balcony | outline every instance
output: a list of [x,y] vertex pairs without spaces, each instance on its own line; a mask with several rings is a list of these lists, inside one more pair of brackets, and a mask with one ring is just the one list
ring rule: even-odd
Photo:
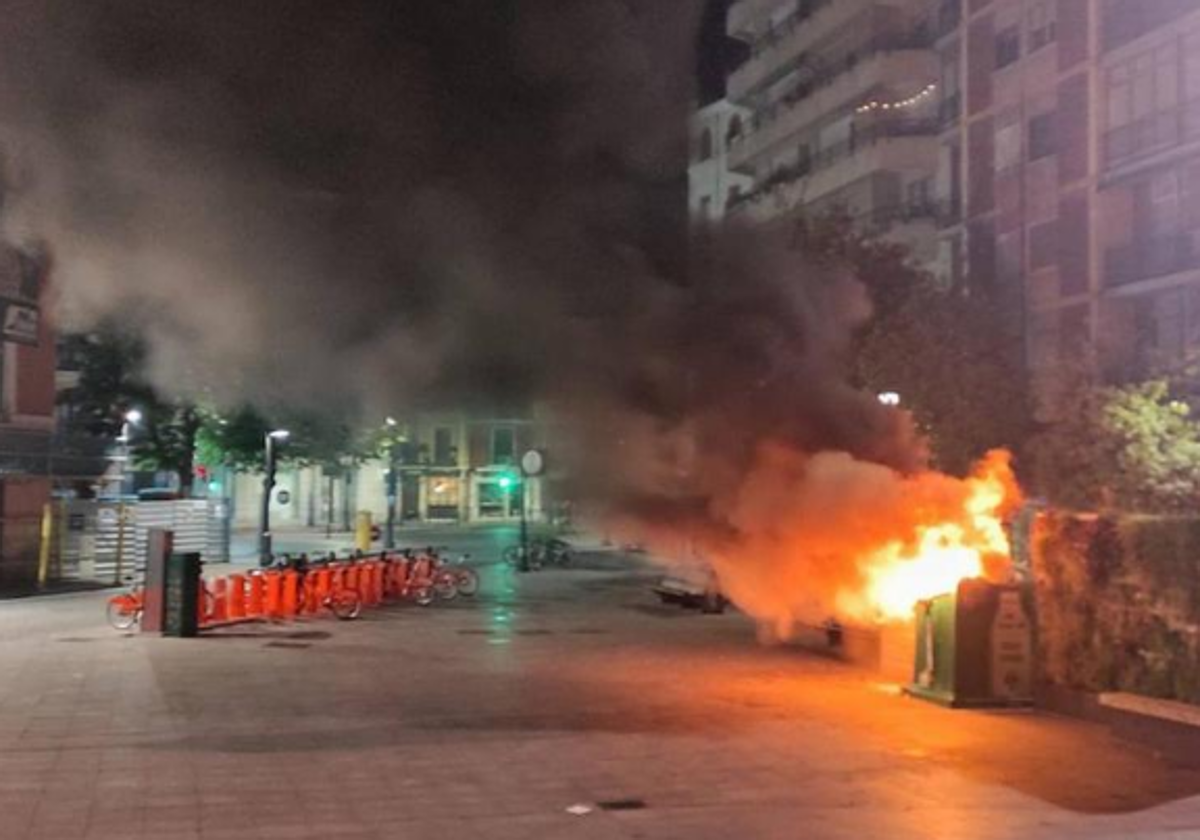
[[1106,168],[1110,169],[1131,164],[1171,149],[1183,143],[1200,139],[1200,100],[1194,100],[1182,105],[1149,114],[1136,121],[1108,131],[1104,137],[1104,157]]
[[938,69],[937,57],[932,51],[911,48],[914,42],[910,39],[893,38],[880,40],[871,45],[867,58],[824,73],[815,74],[774,107],[757,114],[757,128],[730,148],[728,165],[737,170],[759,155],[783,141],[790,139],[820,119],[859,101],[871,92],[908,81],[922,87],[936,78]]
[[1107,287],[1115,288],[1142,281],[1200,268],[1200,251],[1192,234],[1185,233],[1161,237],[1149,238],[1128,245],[1111,248],[1106,252],[1105,281]]
[[864,12],[862,3],[834,3],[830,0],[813,0],[809,3],[798,4],[796,13],[772,28],[752,45],[752,57],[727,79],[727,93],[729,100],[742,102],[753,93],[777,80],[803,62],[804,55],[823,42],[833,33],[848,30],[855,25],[870,26],[870,15]]
[[759,220],[773,216],[799,203],[814,202],[876,172],[917,171],[932,175],[937,166],[937,148],[932,139],[937,133],[936,120],[890,120],[858,131],[852,138],[824,149],[809,159],[776,171],[730,207],[731,212],[747,213]]

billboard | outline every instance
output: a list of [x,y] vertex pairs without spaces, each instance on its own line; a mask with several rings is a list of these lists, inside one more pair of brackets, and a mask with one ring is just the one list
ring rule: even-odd
[[8,244],[0,244],[0,341],[37,346],[40,326],[40,299],[47,266],[47,258],[45,252],[37,248],[22,249]]

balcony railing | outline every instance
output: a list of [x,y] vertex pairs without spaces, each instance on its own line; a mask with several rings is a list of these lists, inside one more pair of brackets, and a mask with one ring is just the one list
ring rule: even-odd
[[806,21],[823,8],[832,5],[833,0],[798,0],[792,13],[777,23],[768,23],[768,27],[761,37],[756,40],[750,45],[752,57],[756,57],[764,51],[774,46],[779,40],[797,29]]
[[886,120],[857,130],[849,138],[825,148],[808,158],[799,160],[793,165],[776,169],[752,190],[744,193],[729,204],[729,209],[733,210],[764,195],[778,186],[791,183],[827,168],[868,148],[892,139],[910,137],[935,136],[938,131],[937,121],[929,119]]
[[1105,162],[1109,167],[1134,161],[1171,148],[1189,140],[1200,139],[1200,100],[1194,100],[1179,106],[1154,112],[1126,125],[1109,130],[1104,137]]
[[864,221],[875,227],[886,228],[896,224],[903,224],[928,220],[933,221],[938,218],[939,210],[939,203],[931,199],[914,199],[895,204],[880,206],[872,209],[862,217]]
[[1196,245],[1193,235],[1187,233],[1160,237],[1148,238],[1128,245],[1111,248],[1106,252],[1105,282],[1108,287],[1117,287],[1144,280],[1173,274],[1193,269],[1200,268],[1200,249]]
[[838,61],[825,64],[807,66],[807,75],[775,103],[757,110],[752,117],[750,131],[731,142],[742,142],[756,132],[764,130],[800,107],[813,95],[834,83],[843,76],[854,71],[868,61],[879,56],[899,52],[929,50],[933,44],[931,39],[924,31],[900,35],[883,35],[870,40]]

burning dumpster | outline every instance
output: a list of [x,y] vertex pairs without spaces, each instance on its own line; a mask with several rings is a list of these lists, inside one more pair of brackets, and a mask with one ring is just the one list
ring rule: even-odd
[[1030,705],[1032,701],[1032,631],[1027,588],[1014,584],[999,584],[974,579],[961,582],[956,591],[921,602],[916,609],[916,650],[913,681],[906,689],[910,695],[954,707],[1005,707]]

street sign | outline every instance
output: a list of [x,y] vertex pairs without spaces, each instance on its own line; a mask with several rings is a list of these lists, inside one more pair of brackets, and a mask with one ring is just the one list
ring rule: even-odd
[[4,307],[3,322],[3,341],[35,346],[38,342],[40,323],[40,313],[38,308],[14,303],[5,303]]
[[37,346],[40,326],[40,296],[47,264],[45,255],[37,252],[19,249],[9,245],[0,245],[0,303],[3,307],[0,335],[2,341]]
[[291,497],[289,490],[283,490],[279,490],[277,494],[277,502],[281,505],[289,505]]
[[523,473],[528,476],[535,476],[540,475],[543,471],[545,466],[543,453],[539,450],[533,449],[528,451],[522,456],[521,463],[521,468]]

